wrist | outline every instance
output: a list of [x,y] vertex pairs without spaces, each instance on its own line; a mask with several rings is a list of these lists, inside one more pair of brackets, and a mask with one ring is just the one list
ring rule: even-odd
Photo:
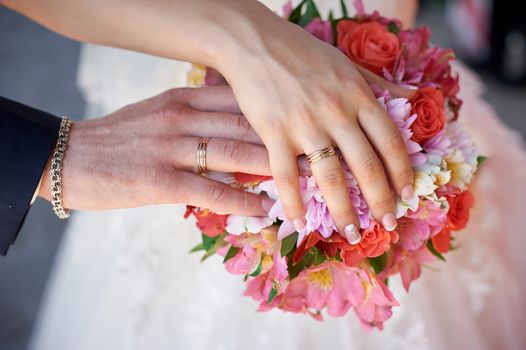
[[246,61],[247,56],[253,56],[258,57],[269,49],[269,45],[274,41],[278,34],[287,30],[287,26],[292,25],[282,19],[265,6],[257,1],[248,1],[232,1],[230,6],[223,6],[220,10],[222,13],[214,17],[217,36],[211,38],[206,44],[209,50],[208,52],[209,62],[203,62],[207,65],[217,70],[228,77],[228,73],[240,67],[240,60]]
[[47,161],[41,177],[40,184],[41,185],[37,188],[38,192],[37,196],[46,199],[47,201],[51,201],[51,196],[50,177],[50,173],[51,163],[52,153],[51,153]]

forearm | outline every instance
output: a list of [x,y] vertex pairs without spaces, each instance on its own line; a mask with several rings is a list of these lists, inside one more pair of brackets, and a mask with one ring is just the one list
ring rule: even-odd
[[20,13],[65,36],[81,41],[123,48],[174,59],[203,63],[217,68],[223,61],[228,59],[225,54],[236,52],[234,47],[252,34],[256,35],[254,28],[260,22],[268,22],[273,16],[277,21],[277,16],[256,1],[240,0],[223,0],[219,1],[197,0],[188,1],[182,0],[151,0],[147,1],[133,0],[80,1],[70,0],[0,0],[7,6]]

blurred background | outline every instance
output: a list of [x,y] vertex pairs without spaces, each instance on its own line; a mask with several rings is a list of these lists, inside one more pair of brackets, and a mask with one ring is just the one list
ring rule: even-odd
[[[418,18],[418,25],[429,25],[433,32],[433,41],[443,46],[455,48],[461,58],[475,69],[487,84],[486,97],[504,121],[513,129],[525,136],[526,131],[526,21],[520,18],[519,2],[479,0],[445,1],[429,1],[423,1]],[[76,72],[81,45],[57,35],[4,8],[0,8],[0,95],[60,115],[66,114],[74,119],[81,119],[84,108],[84,101],[76,85]],[[56,219],[48,203],[40,200],[32,208],[16,243],[6,258],[0,258],[0,350],[12,350],[26,349],[32,329],[61,238],[65,222]]]

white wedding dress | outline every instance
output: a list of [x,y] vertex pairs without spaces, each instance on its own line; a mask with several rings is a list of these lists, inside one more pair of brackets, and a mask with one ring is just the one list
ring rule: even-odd
[[[414,283],[409,294],[404,292],[398,278],[392,279],[391,285],[400,304],[382,332],[364,333],[353,314],[337,319],[328,318],[322,323],[303,315],[288,314],[277,310],[266,313],[256,313],[257,303],[242,295],[244,285],[240,278],[225,271],[219,258],[214,257],[203,263],[199,262],[200,256],[187,253],[201,239],[192,221],[183,220],[184,208],[181,204],[104,212],[77,212],[70,220],[53,272],[30,347],[34,350],[67,350],[182,349],[186,350],[269,349],[305,350],[312,349],[526,349],[524,297],[525,273],[521,268],[526,260],[521,253],[525,246],[526,237],[519,213],[526,197],[524,186],[526,158],[519,138],[503,126],[488,106],[479,98],[482,88],[475,76],[462,67],[462,94],[466,102],[463,119],[485,154],[492,157],[480,174],[474,190],[477,202],[470,225],[465,232],[458,234],[463,243],[461,248],[449,254],[447,263],[436,263],[432,269],[425,269],[422,278]],[[177,86],[184,86],[189,65],[116,49],[87,45],[82,50],[79,81],[88,103],[87,118],[102,116],[123,106]],[[280,9],[283,0],[265,1],[272,9]],[[326,9],[338,1],[325,1],[322,7]]]

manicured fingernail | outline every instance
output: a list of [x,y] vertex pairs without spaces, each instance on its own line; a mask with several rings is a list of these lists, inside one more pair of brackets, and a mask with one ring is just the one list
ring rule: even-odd
[[402,200],[406,201],[410,200],[413,196],[414,195],[414,191],[412,185],[407,185],[409,186],[404,187],[401,192],[401,196]]
[[294,228],[297,230],[295,231],[301,232],[306,229],[304,228],[306,227],[305,220],[303,219],[295,219],[292,221]]
[[358,244],[361,240],[361,235],[354,224],[350,224],[345,227],[344,232],[345,236],[349,243],[353,245]]
[[263,198],[261,203],[262,207],[267,213],[270,212],[271,209],[274,205],[275,203],[276,202],[271,199],[267,198]]
[[393,213],[388,213],[387,215],[386,213],[382,219],[382,223],[384,227],[384,229],[388,231],[392,231],[396,228],[397,224],[395,217]]

